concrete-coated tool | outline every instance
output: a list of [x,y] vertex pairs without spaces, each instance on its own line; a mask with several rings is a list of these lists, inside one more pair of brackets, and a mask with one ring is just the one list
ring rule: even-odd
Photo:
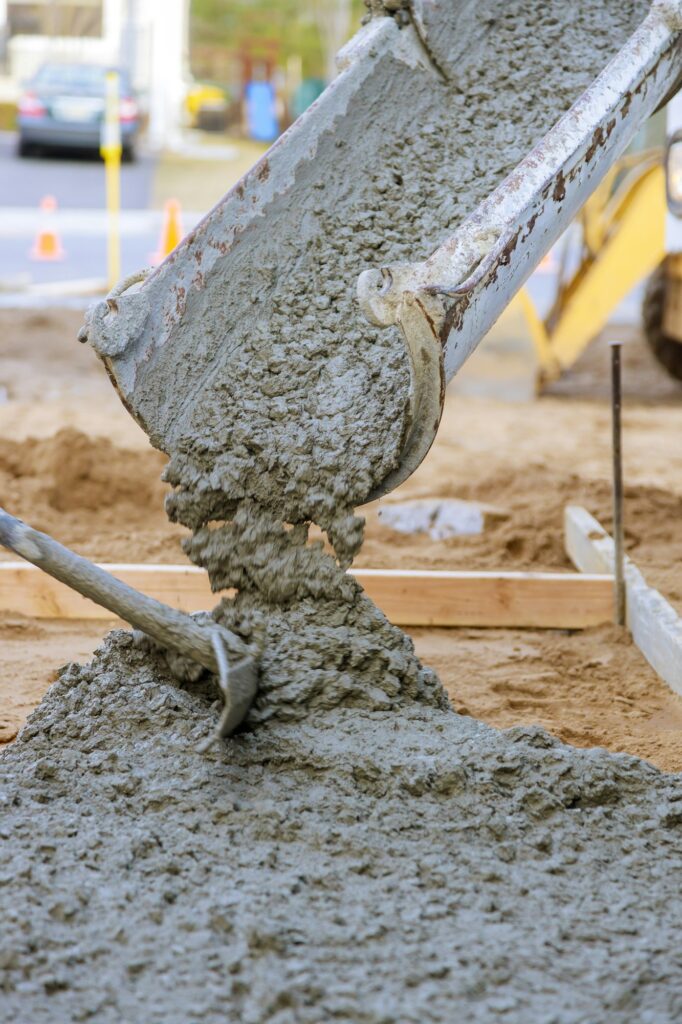
[[96,602],[149,636],[158,643],[198,663],[216,675],[224,701],[224,706],[215,734],[199,749],[205,749],[214,739],[228,735],[244,720],[259,685],[256,659],[245,643],[233,633],[217,623],[204,624],[187,615],[137,591],[86,559],[69,550],[47,535],[35,530],[0,507],[0,544],[86,597]]

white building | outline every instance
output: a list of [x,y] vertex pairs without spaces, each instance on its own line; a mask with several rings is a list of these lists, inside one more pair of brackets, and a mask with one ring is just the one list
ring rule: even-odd
[[98,62],[127,70],[149,119],[149,142],[154,147],[174,148],[179,142],[183,113],[183,101],[188,80],[188,36],[189,0],[40,0],[0,0],[0,99],[15,99],[23,83],[47,60]]

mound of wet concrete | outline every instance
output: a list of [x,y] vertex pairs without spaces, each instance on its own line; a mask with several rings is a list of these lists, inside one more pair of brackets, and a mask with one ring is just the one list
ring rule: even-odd
[[534,728],[501,732],[428,704],[406,701],[400,712],[344,706],[317,711],[291,724],[274,719],[202,756],[193,751],[217,712],[201,685],[180,690],[154,656],[136,649],[128,633],[115,632],[89,667],[68,667],[1,762],[0,881],[5,892],[0,957],[0,1021],[178,1024],[225,1022],[402,1022],[448,1021],[664,1022],[682,1015],[682,963],[677,946],[682,920],[682,789],[678,781],[629,756],[571,749]]

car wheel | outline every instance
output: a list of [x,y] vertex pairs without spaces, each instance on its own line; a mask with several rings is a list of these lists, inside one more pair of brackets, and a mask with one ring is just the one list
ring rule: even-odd
[[17,147],[17,155],[21,158],[26,158],[32,156],[34,152],[34,145],[22,138],[20,138]]
[[136,158],[136,153],[135,148],[133,144],[128,144],[123,146],[122,151],[122,162],[127,164],[131,164],[135,162]]
[[682,343],[664,333],[663,326],[663,318],[667,281],[664,262],[652,274],[647,284],[642,306],[643,322],[646,340],[658,362],[664,367],[670,376],[682,381]]

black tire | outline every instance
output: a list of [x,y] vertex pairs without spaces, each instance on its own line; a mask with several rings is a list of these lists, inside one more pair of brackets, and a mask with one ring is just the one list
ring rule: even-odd
[[651,276],[647,284],[642,307],[643,325],[647,342],[656,359],[672,377],[682,381],[682,344],[663,332],[663,321],[666,285],[665,263],[662,263]]
[[35,150],[34,144],[28,142],[24,139],[20,138],[17,145],[17,154],[19,158],[26,158],[31,156],[34,154]]
[[136,152],[134,144],[129,144],[124,146],[123,145],[121,157],[123,163],[128,164],[133,164],[136,160]]

